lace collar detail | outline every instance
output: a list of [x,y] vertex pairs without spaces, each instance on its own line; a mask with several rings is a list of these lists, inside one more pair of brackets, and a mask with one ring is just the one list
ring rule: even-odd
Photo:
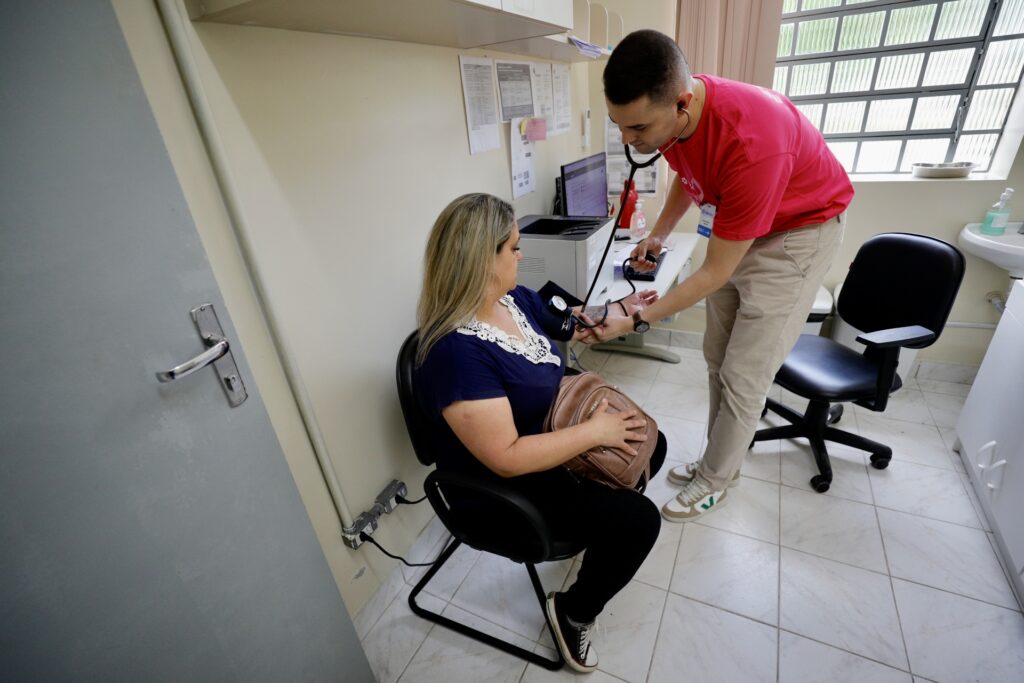
[[550,363],[557,366],[561,364],[561,360],[552,350],[550,342],[546,337],[536,332],[525,315],[518,307],[510,293],[500,298],[499,302],[509,310],[515,323],[523,335],[524,339],[509,334],[493,325],[478,320],[474,317],[467,323],[456,329],[458,333],[473,336],[496,344],[505,351],[524,357],[533,364]]

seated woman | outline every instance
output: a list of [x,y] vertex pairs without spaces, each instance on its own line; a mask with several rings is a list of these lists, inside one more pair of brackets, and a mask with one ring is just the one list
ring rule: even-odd
[[[426,249],[424,283],[418,310],[420,337],[416,373],[417,392],[425,414],[436,422],[435,442],[439,468],[479,473],[488,471],[505,479],[537,506],[558,537],[579,539],[587,548],[576,582],[565,592],[549,594],[546,607],[561,653],[572,668],[583,673],[596,669],[597,655],[590,643],[590,629],[607,602],[630,581],[657,540],[660,527],[659,508],[637,491],[613,488],[572,475],[559,465],[595,446],[614,446],[635,453],[632,444],[647,437],[635,431],[645,423],[633,413],[613,414],[602,404],[586,422],[557,432],[543,433],[542,425],[564,373],[565,362],[552,340],[558,326],[535,291],[516,285],[520,237],[511,205],[487,194],[468,194],[453,201],[442,212],[433,227]],[[652,474],[661,467],[667,446],[661,432],[651,464]],[[653,292],[644,292],[623,301],[627,310],[651,301]]]

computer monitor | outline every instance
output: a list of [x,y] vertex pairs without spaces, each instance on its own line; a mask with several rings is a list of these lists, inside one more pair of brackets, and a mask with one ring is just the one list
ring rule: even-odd
[[561,166],[561,176],[562,198],[561,212],[563,216],[575,217],[579,216],[604,217],[608,215],[606,156],[604,151],[586,158]]

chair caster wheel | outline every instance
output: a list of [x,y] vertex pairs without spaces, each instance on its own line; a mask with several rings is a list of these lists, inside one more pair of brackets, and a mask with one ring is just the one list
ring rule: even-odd
[[886,455],[884,454],[872,454],[870,457],[871,466],[877,469],[882,470],[887,468],[891,459],[891,454]]
[[832,425],[839,422],[844,412],[844,406],[841,404],[837,404],[830,407],[828,413],[827,424]]
[[811,487],[818,493],[825,493],[830,489],[831,480],[819,474],[811,478],[810,483]]

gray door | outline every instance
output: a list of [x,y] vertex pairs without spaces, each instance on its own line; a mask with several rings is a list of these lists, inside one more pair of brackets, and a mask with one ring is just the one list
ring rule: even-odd
[[[0,501],[0,680],[243,680],[247,681],[372,680],[370,671],[280,449],[212,274],[112,9],[104,0],[4,0],[0,5]],[[188,312],[207,301],[215,305],[250,398],[232,409],[212,367],[168,384],[159,384],[153,374],[188,360],[203,349]]]

